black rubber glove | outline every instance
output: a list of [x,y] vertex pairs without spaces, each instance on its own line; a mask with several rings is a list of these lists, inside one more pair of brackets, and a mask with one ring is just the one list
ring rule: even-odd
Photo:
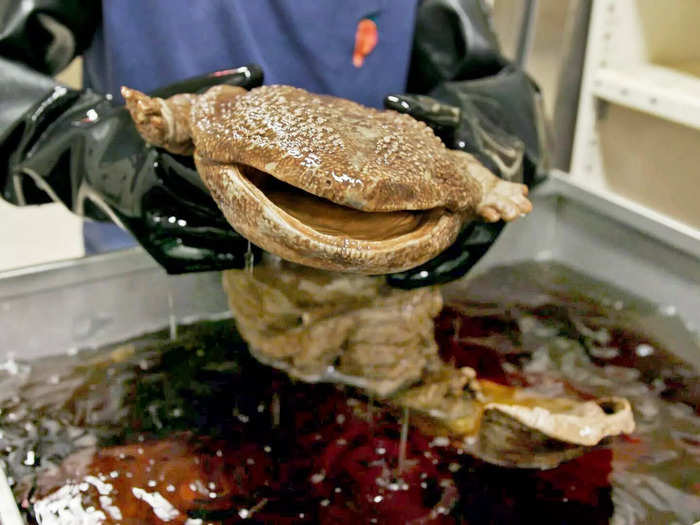
[[[509,181],[526,183],[530,188],[541,179],[546,169],[546,150],[543,146],[544,124],[541,115],[541,97],[535,84],[522,72],[505,67],[499,74],[481,79],[441,84],[433,93],[435,98],[422,95],[391,95],[384,100],[386,107],[412,116],[427,123],[450,149],[460,149],[472,154],[494,173]],[[497,223],[472,222],[466,225],[454,244],[435,258],[416,268],[387,276],[388,282],[395,287],[412,288],[448,282],[463,276],[477,263],[497,239],[505,225],[502,221]]]
[[[110,220],[131,232],[142,246],[170,273],[175,273],[243,267],[248,242],[231,228],[210,196],[195,170],[191,157],[179,157],[147,145],[136,131],[126,109],[91,91],[77,91],[58,86],[46,97],[27,111],[1,143],[0,158],[8,159],[7,169],[0,176],[4,199],[20,205],[59,201],[76,213],[97,220]],[[152,94],[163,98],[178,93],[197,92],[217,84],[226,83],[250,89],[262,84],[262,72],[256,65],[194,78],[157,91]]]

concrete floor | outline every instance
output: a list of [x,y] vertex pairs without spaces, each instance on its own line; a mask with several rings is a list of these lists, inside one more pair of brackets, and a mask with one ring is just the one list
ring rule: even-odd
[[[81,232],[82,221],[59,204],[53,204],[36,207],[13,207],[0,199],[0,236],[2,243],[0,254],[0,271],[18,267],[82,256],[83,252]],[[556,86],[561,58],[562,36],[569,0],[539,0],[536,21],[536,32],[527,69],[540,84],[543,91],[547,113],[551,116],[556,93]],[[513,56],[517,39],[523,0],[494,0],[494,24],[506,55]],[[76,61],[57,78],[70,86],[79,86],[81,82],[80,62]]]

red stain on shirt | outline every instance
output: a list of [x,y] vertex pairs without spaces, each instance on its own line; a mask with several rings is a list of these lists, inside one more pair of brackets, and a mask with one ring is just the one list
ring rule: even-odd
[[365,18],[358,23],[355,38],[355,43],[352,60],[353,64],[356,68],[362,67],[365,59],[374,49],[378,42],[378,31],[376,23],[373,20]]

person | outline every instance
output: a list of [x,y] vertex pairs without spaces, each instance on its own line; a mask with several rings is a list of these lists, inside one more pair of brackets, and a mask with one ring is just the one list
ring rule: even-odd
[[[388,106],[427,121],[449,146],[469,150],[500,175],[533,181],[542,170],[541,126],[537,114],[539,92],[533,82],[503,59],[481,0],[359,0],[352,2],[318,2],[311,0],[214,0],[193,4],[187,0],[99,2],[67,0],[6,0],[0,18],[0,184],[5,199],[16,204],[35,204],[57,199],[93,221],[84,221],[85,252],[95,253],[131,245],[134,237],[171,273],[239,266],[244,242],[223,220],[193,173],[188,160],[152,150],[135,134],[121,107],[121,85],[161,95],[228,82],[249,88],[259,84],[263,75],[268,84],[289,84],[315,92],[343,97],[374,107]],[[501,229],[497,227],[462,236],[453,250],[430,267],[430,282],[458,277],[485,251]],[[58,85],[51,77],[82,53],[85,91],[74,91]],[[449,121],[454,112],[438,110],[423,98],[399,95],[407,92],[431,95],[462,110],[458,121]],[[406,286],[423,285],[424,269],[394,278]],[[234,66],[252,63],[260,66],[238,69]]]

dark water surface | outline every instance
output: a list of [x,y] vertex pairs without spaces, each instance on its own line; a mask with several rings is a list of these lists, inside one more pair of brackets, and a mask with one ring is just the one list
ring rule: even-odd
[[203,322],[179,328],[177,341],[170,342],[166,330],[106,348],[23,363],[7,360],[0,370],[0,456],[13,485],[15,495],[29,521],[47,524],[110,523],[228,524],[233,523],[368,523],[561,524],[636,523],[691,524],[700,518],[700,386],[697,369],[672,355],[700,356],[697,340],[667,308],[650,304],[557,265],[532,263],[495,269],[464,287],[446,290],[447,304],[436,322],[436,335],[444,359],[475,368],[480,376],[506,384],[526,386],[554,396],[568,395],[584,399],[614,395],[628,397],[635,411],[636,433],[611,439],[577,459],[548,471],[509,469],[489,465],[414,429],[409,432],[406,467],[400,476],[397,471],[401,416],[372,403],[353,389],[299,383],[252,360],[231,321]]

